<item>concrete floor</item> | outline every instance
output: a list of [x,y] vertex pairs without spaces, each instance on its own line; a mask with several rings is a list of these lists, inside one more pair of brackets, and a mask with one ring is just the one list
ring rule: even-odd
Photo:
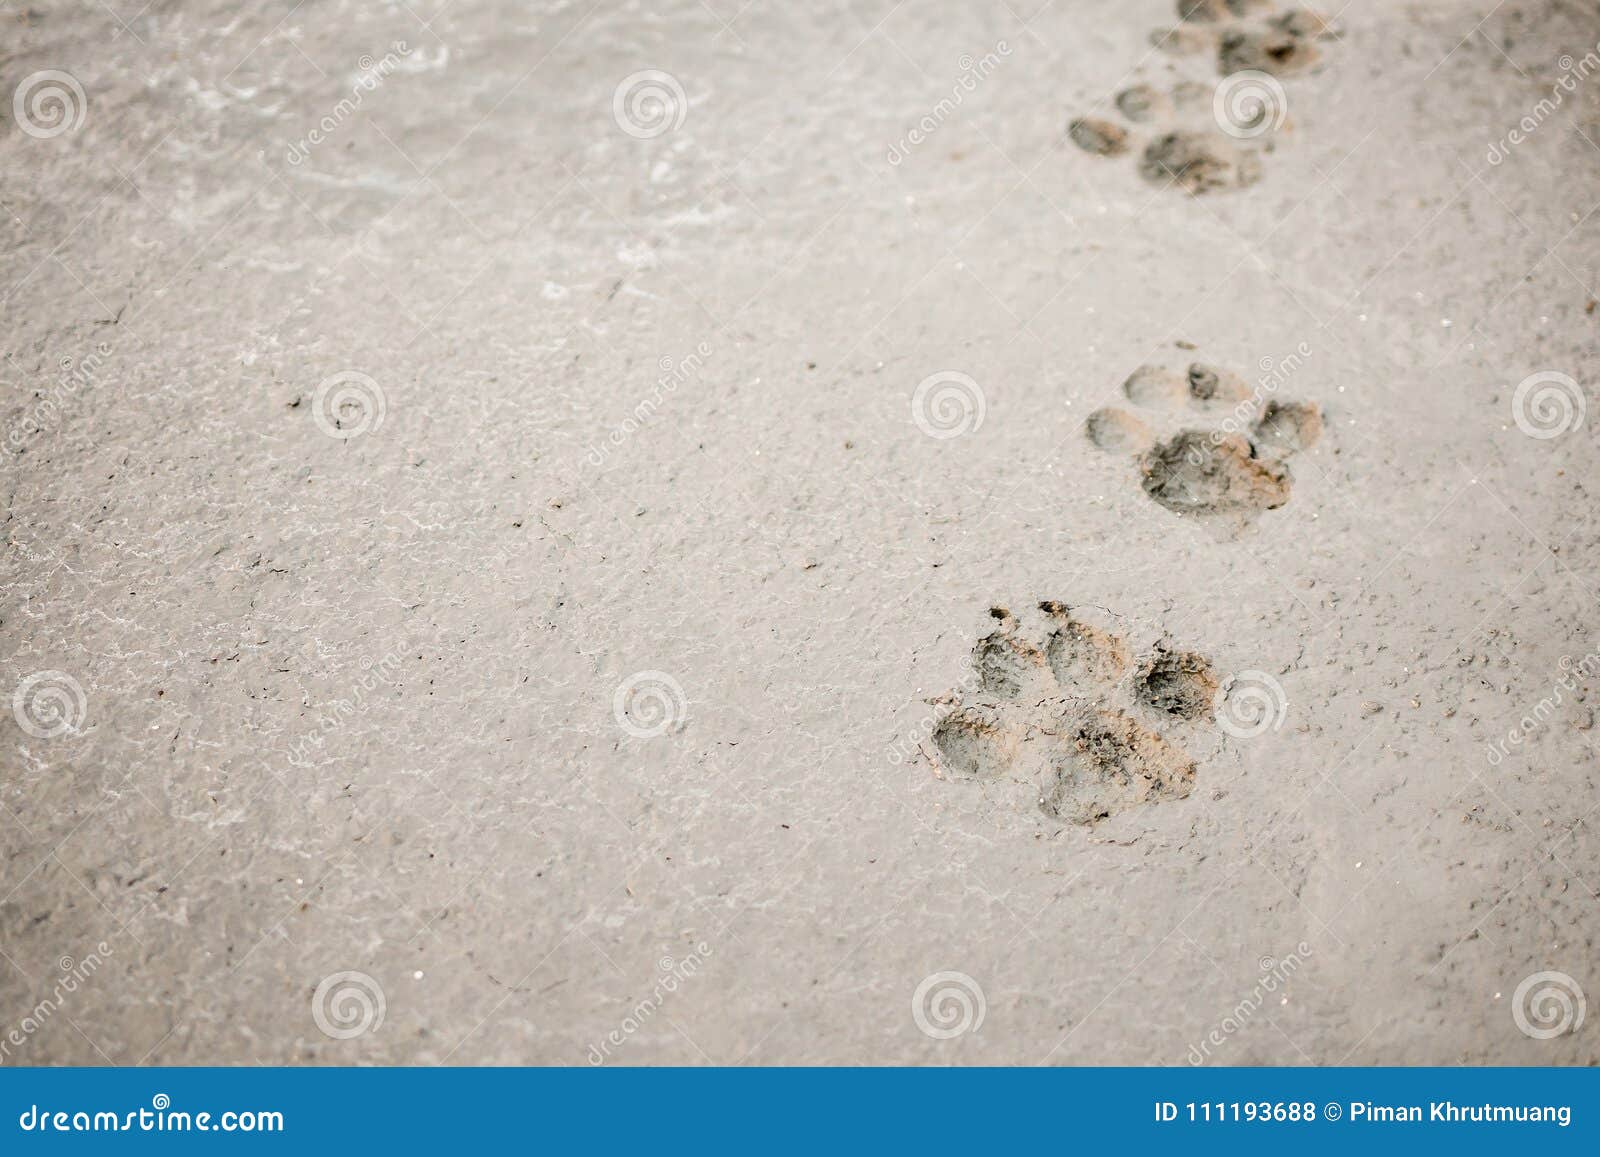
[[[0,676],[15,708],[0,721],[0,1062],[11,1064],[1597,1063],[1600,1027],[1578,1013],[1600,984],[1595,730],[1596,416],[1600,171],[1600,7],[1589,0],[1354,0],[1270,87],[1277,128],[1235,141],[1215,118],[1219,44],[1283,14],[1173,28],[1171,0],[562,3],[123,0],[0,6],[0,204],[5,216]],[[1322,437],[1280,463],[1184,384],[1192,361],[1321,415]],[[1241,439],[1214,502],[1187,511],[1150,501],[1144,442],[1197,424]],[[1150,142],[1191,129],[1212,143],[1218,188],[1193,197],[1140,173]],[[1067,139],[1075,117],[1116,124],[1128,152],[1097,157]],[[1105,406],[1132,440],[1103,453],[1084,427]],[[1193,655],[1163,707],[1150,677],[1171,654]],[[1143,122],[1114,99],[1139,83],[1156,95]]]

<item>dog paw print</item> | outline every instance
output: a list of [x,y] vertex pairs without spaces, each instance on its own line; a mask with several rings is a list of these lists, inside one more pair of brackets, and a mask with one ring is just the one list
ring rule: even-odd
[[1140,175],[1153,184],[1174,187],[1192,195],[1251,185],[1261,177],[1261,163],[1256,151],[1217,131],[1213,122],[1212,91],[1203,84],[1184,82],[1167,91],[1138,84],[1119,93],[1114,102],[1125,119],[1150,128],[1149,136],[1105,118],[1080,118],[1069,123],[1068,136],[1083,150],[1101,156],[1117,156],[1138,150]]
[[1177,0],[1179,25],[1151,34],[1154,45],[1179,55],[1214,52],[1219,72],[1225,76],[1242,71],[1258,71],[1285,77],[1308,69],[1321,58],[1319,42],[1338,35],[1332,21],[1309,7],[1280,10],[1272,0]]
[[1307,8],[1278,13],[1268,0],[1178,0],[1179,26],[1152,34],[1157,45],[1179,56],[1213,51],[1224,80],[1219,84],[1184,78],[1166,89],[1142,82],[1118,93],[1113,101],[1124,123],[1102,117],[1081,117],[1070,122],[1067,135],[1083,150],[1104,157],[1139,151],[1139,173],[1148,181],[1196,195],[1254,184],[1261,177],[1261,153],[1271,150],[1270,136],[1287,123],[1287,97],[1278,78],[1309,68],[1320,56],[1318,41],[1335,34],[1329,22]]
[[[1268,397],[1281,384],[1282,366],[1253,386],[1228,370],[1197,361],[1184,372],[1143,365],[1124,382],[1123,394],[1148,420],[1120,407],[1105,407],[1089,415],[1084,428],[1089,439],[1099,449],[1135,459],[1143,492],[1157,504],[1179,515],[1213,520],[1226,529],[1240,529],[1265,511],[1283,506],[1289,499],[1293,480],[1287,459],[1317,443],[1324,427],[1321,411],[1315,404]],[[1159,428],[1192,421],[1204,422],[1198,426],[1185,425],[1162,437]]]
[[1198,653],[1176,648],[1163,637],[1140,649],[1131,642],[1122,620],[1096,608],[1074,608],[1048,600],[1022,618],[1003,608],[992,608],[993,629],[973,647],[970,685],[931,733],[941,775],[956,781],[1020,781],[1036,787],[1039,808],[1051,818],[1088,826],[1137,806],[1189,797],[1195,782],[1197,764],[1186,745],[1198,722],[1210,717],[1221,684],[1209,661]]

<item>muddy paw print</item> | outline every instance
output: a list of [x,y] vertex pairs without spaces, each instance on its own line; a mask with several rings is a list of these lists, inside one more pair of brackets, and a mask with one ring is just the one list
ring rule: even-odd
[[1192,195],[1251,185],[1260,178],[1261,168],[1258,152],[1218,131],[1213,121],[1213,92],[1208,86],[1185,81],[1169,91],[1138,84],[1116,95],[1116,106],[1126,120],[1150,127],[1148,135],[1101,118],[1079,118],[1070,123],[1067,134],[1081,149],[1102,156],[1116,156],[1138,149],[1140,175],[1153,184],[1173,187]]
[[1319,42],[1337,36],[1332,21],[1310,8],[1279,9],[1271,0],[1178,0],[1178,26],[1151,34],[1155,46],[1180,55],[1214,51],[1219,72],[1226,76],[1242,71],[1260,71],[1276,76],[1288,76],[1308,69],[1321,58]]
[[1152,34],[1155,45],[1179,56],[1213,51],[1224,80],[1219,84],[1184,78],[1167,89],[1140,83],[1118,93],[1114,103],[1125,124],[1111,118],[1085,117],[1071,121],[1067,135],[1082,149],[1101,156],[1115,156],[1138,150],[1140,175],[1152,183],[1177,188],[1192,195],[1252,185],[1261,177],[1261,153],[1271,150],[1270,136],[1287,127],[1287,96],[1277,78],[1309,68],[1319,57],[1318,41],[1335,34],[1329,22],[1308,8],[1278,12],[1270,0],[1178,0],[1179,26]]
[[1207,658],[1158,638],[1143,648],[1131,643],[1126,623],[1107,612],[1046,601],[1023,622],[1005,608],[992,608],[993,630],[976,644],[972,656],[973,685],[931,734],[941,775],[956,781],[1008,781],[1031,786],[1046,816],[1086,826],[1147,803],[1187,798],[1193,789],[1197,765],[1187,748],[1191,735],[1211,716],[1220,684]]
[[1140,367],[1122,387],[1127,400],[1158,424],[1202,420],[1205,426],[1181,428],[1162,438],[1147,420],[1119,407],[1106,407],[1090,415],[1084,428],[1091,442],[1103,451],[1134,456],[1144,492],[1159,505],[1177,514],[1212,520],[1223,530],[1240,530],[1263,512],[1288,502],[1293,479],[1286,460],[1318,442],[1324,426],[1321,411],[1315,404],[1268,397],[1277,389],[1283,368],[1252,386],[1225,369],[1197,362],[1182,373],[1155,366]]

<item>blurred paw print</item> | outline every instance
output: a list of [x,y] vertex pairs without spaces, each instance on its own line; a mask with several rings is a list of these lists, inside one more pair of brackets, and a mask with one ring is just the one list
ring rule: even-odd
[[1274,137],[1288,126],[1289,99],[1280,78],[1308,69],[1321,57],[1318,42],[1337,35],[1330,21],[1307,8],[1277,12],[1268,0],[1178,0],[1178,26],[1151,34],[1155,46],[1178,56],[1213,53],[1223,79],[1213,84],[1191,76],[1164,90],[1141,82],[1116,94],[1113,102],[1122,120],[1085,116],[1070,121],[1067,135],[1080,149],[1107,158],[1139,151],[1139,173],[1150,183],[1196,195],[1248,186],[1261,179],[1261,154],[1272,149]]

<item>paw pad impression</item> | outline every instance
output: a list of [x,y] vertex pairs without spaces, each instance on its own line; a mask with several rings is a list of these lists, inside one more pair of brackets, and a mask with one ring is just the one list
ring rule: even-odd
[[932,736],[942,774],[954,780],[1027,782],[1036,788],[1039,807],[1047,816],[1087,826],[1143,804],[1187,798],[1196,778],[1196,762],[1182,742],[1185,733],[1211,713],[1221,683],[1207,658],[1195,652],[1177,649],[1164,639],[1135,648],[1121,620],[1106,612],[1046,600],[1022,619],[1001,607],[990,611],[996,625],[974,646],[968,683],[953,710],[935,726]]
[[1104,451],[1135,457],[1143,492],[1159,505],[1177,514],[1213,519],[1239,528],[1263,512],[1283,506],[1289,499],[1293,479],[1286,460],[1318,442],[1323,428],[1322,413],[1315,404],[1267,397],[1280,383],[1268,377],[1253,387],[1232,372],[1197,361],[1181,374],[1158,366],[1141,366],[1123,383],[1127,400],[1157,421],[1203,419],[1205,426],[1181,428],[1161,439],[1147,420],[1113,406],[1094,411],[1084,424],[1089,441]]
[[1115,94],[1115,109],[1129,124],[1148,126],[1154,135],[1147,140],[1117,120],[1082,116],[1069,123],[1068,136],[1083,150],[1100,156],[1117,156],[1139,149],[1139,174],[1154,184],[1174,187],[1192,195],[1253,185],[1261,176],[1260,151],[1271,151],[1266,135],[1285,125],[1288,100],[1276,78],[1307,70],[1320,59],[1319,42],[1336,34],[1331,22],[1311,9],[1297,8],[1279,12],[1270,0],[1178,0],[1179,25],[1151,34],[1154,45],[1179,56],[1212,52],[1223,80],[1220,86],[1189,77],[1164,90],[1147,83],[1137,83]]

